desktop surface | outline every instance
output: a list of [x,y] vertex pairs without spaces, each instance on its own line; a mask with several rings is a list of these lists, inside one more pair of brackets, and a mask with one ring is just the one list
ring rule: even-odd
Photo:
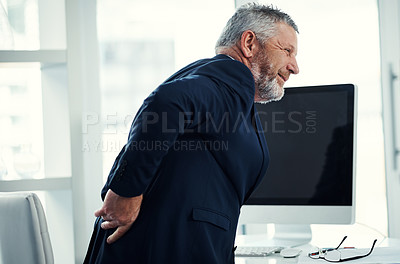
[[[295,248],[302,250],[302,251],[298,257],[288,258],[281,257],[279,253],[272,254],[268,256],[262,257],[235,257],[235,264],[256,264],[260,263],[267,264],[274,264],[297,263],[302,263],[306,264],[310,263],[331,263],[323,260],[318,260],[312,259],[308,257],[308,253],[315,250],[315,245],[311,244],[307,244]],[[386,238],[378,242],[380,245],[375,247],[371,255],[360,259],[354,260],[347,263],[382,263],[380,264],[388,263],[400,263],[400,239],[390,238]],[[357,248],[356,250],[364,252],[368,250],[368,248]]]
[[[323,260],[313,260],[308,257],[308,253],[319,247],[323,248],[328,247],[336,247],[344,236],[348,236],[343,246],[346,247],[350,246],[359,249],[370,248],[374,239],[378,240],[374,250],[370,256],[356,260],[348,262],[349,264],[358,263],[400,263],[400,239],[392,238],[388,238],[375,230],[361,224],[356,224],[352,225],[312,225],[313,238],[310,243],[296,247],[303,250],[299,257],[291,258],[283,258],[278,254],[274,254],[264,257],[235,257],[235,264],[273,264],[296,263],[330,263]],[[257,245],[253,242],[258,240],[260,246],[264,246],[263,239],[264,234],[254,234],[253,237],[257,240],[249,239],[249,235],[237,235],[235,244],[238,246],[246,246],[248,241],[253,241],[252,246]]]

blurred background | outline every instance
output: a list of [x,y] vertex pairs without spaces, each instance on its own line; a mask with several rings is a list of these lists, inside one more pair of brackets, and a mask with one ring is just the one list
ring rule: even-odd
[[[100,191],[115,158],[126,141],[131,122],[144,99],[164,80],[177,70],[194,60],[214,56],[214,45],[225,24],[241,1],[225,0],[148,0],[144,1],[134,0],[0,0],[0,191],[35,191],[40,197],[45,207],[56,263],[78,263],[82,261],[88,244],[94,219],[93,211],[101,205]],[[297,1],[291,0],[258,1],[274,5],[291,15],[299,28],[299,49],[297,58],[301,74],[292,76],[287,86],[351,83],[358,85],[358,102],[356,223],[367,226],[384,236],[389,235],[387,190],[386,183],[383,101],[380,30],[391,30],[380,26],[378,2],[374,0]],[[398,50],[392,52],[398,57]]]

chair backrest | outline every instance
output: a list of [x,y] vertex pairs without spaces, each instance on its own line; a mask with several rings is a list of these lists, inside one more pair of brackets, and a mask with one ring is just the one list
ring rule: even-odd
[[3,193],[0,192],[0,264],[26,263],[39,264],[50,264],[54,263],[54,259],[48,231],[46,219],[42,205],[36,194],[32,193],[15,192]]

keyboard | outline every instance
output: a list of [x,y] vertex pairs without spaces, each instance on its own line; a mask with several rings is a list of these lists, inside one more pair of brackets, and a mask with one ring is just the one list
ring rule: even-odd
[[275,246],[271,246],[269,247],[237,247],[235,251],[235,255],[239,257],[262,257],[270,255],[275,253],[279,253],[284,247]]

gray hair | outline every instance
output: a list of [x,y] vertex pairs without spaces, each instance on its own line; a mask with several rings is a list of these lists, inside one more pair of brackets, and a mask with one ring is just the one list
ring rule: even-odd
[[242,35],[246,30],[250,30],[254,32],[261,43],[264,44],[266,40],[275,35],[276,29],[276,23],[283,22],[290,26],[298,33],[298,29],[297,26],[290,16],[278,9],[272,6],[268,6],[255,3],[248,3],[238,8],[233,16],[229,20],[226,25],[216,44],[215,48],[224,47],[231,47],[239,41]]

